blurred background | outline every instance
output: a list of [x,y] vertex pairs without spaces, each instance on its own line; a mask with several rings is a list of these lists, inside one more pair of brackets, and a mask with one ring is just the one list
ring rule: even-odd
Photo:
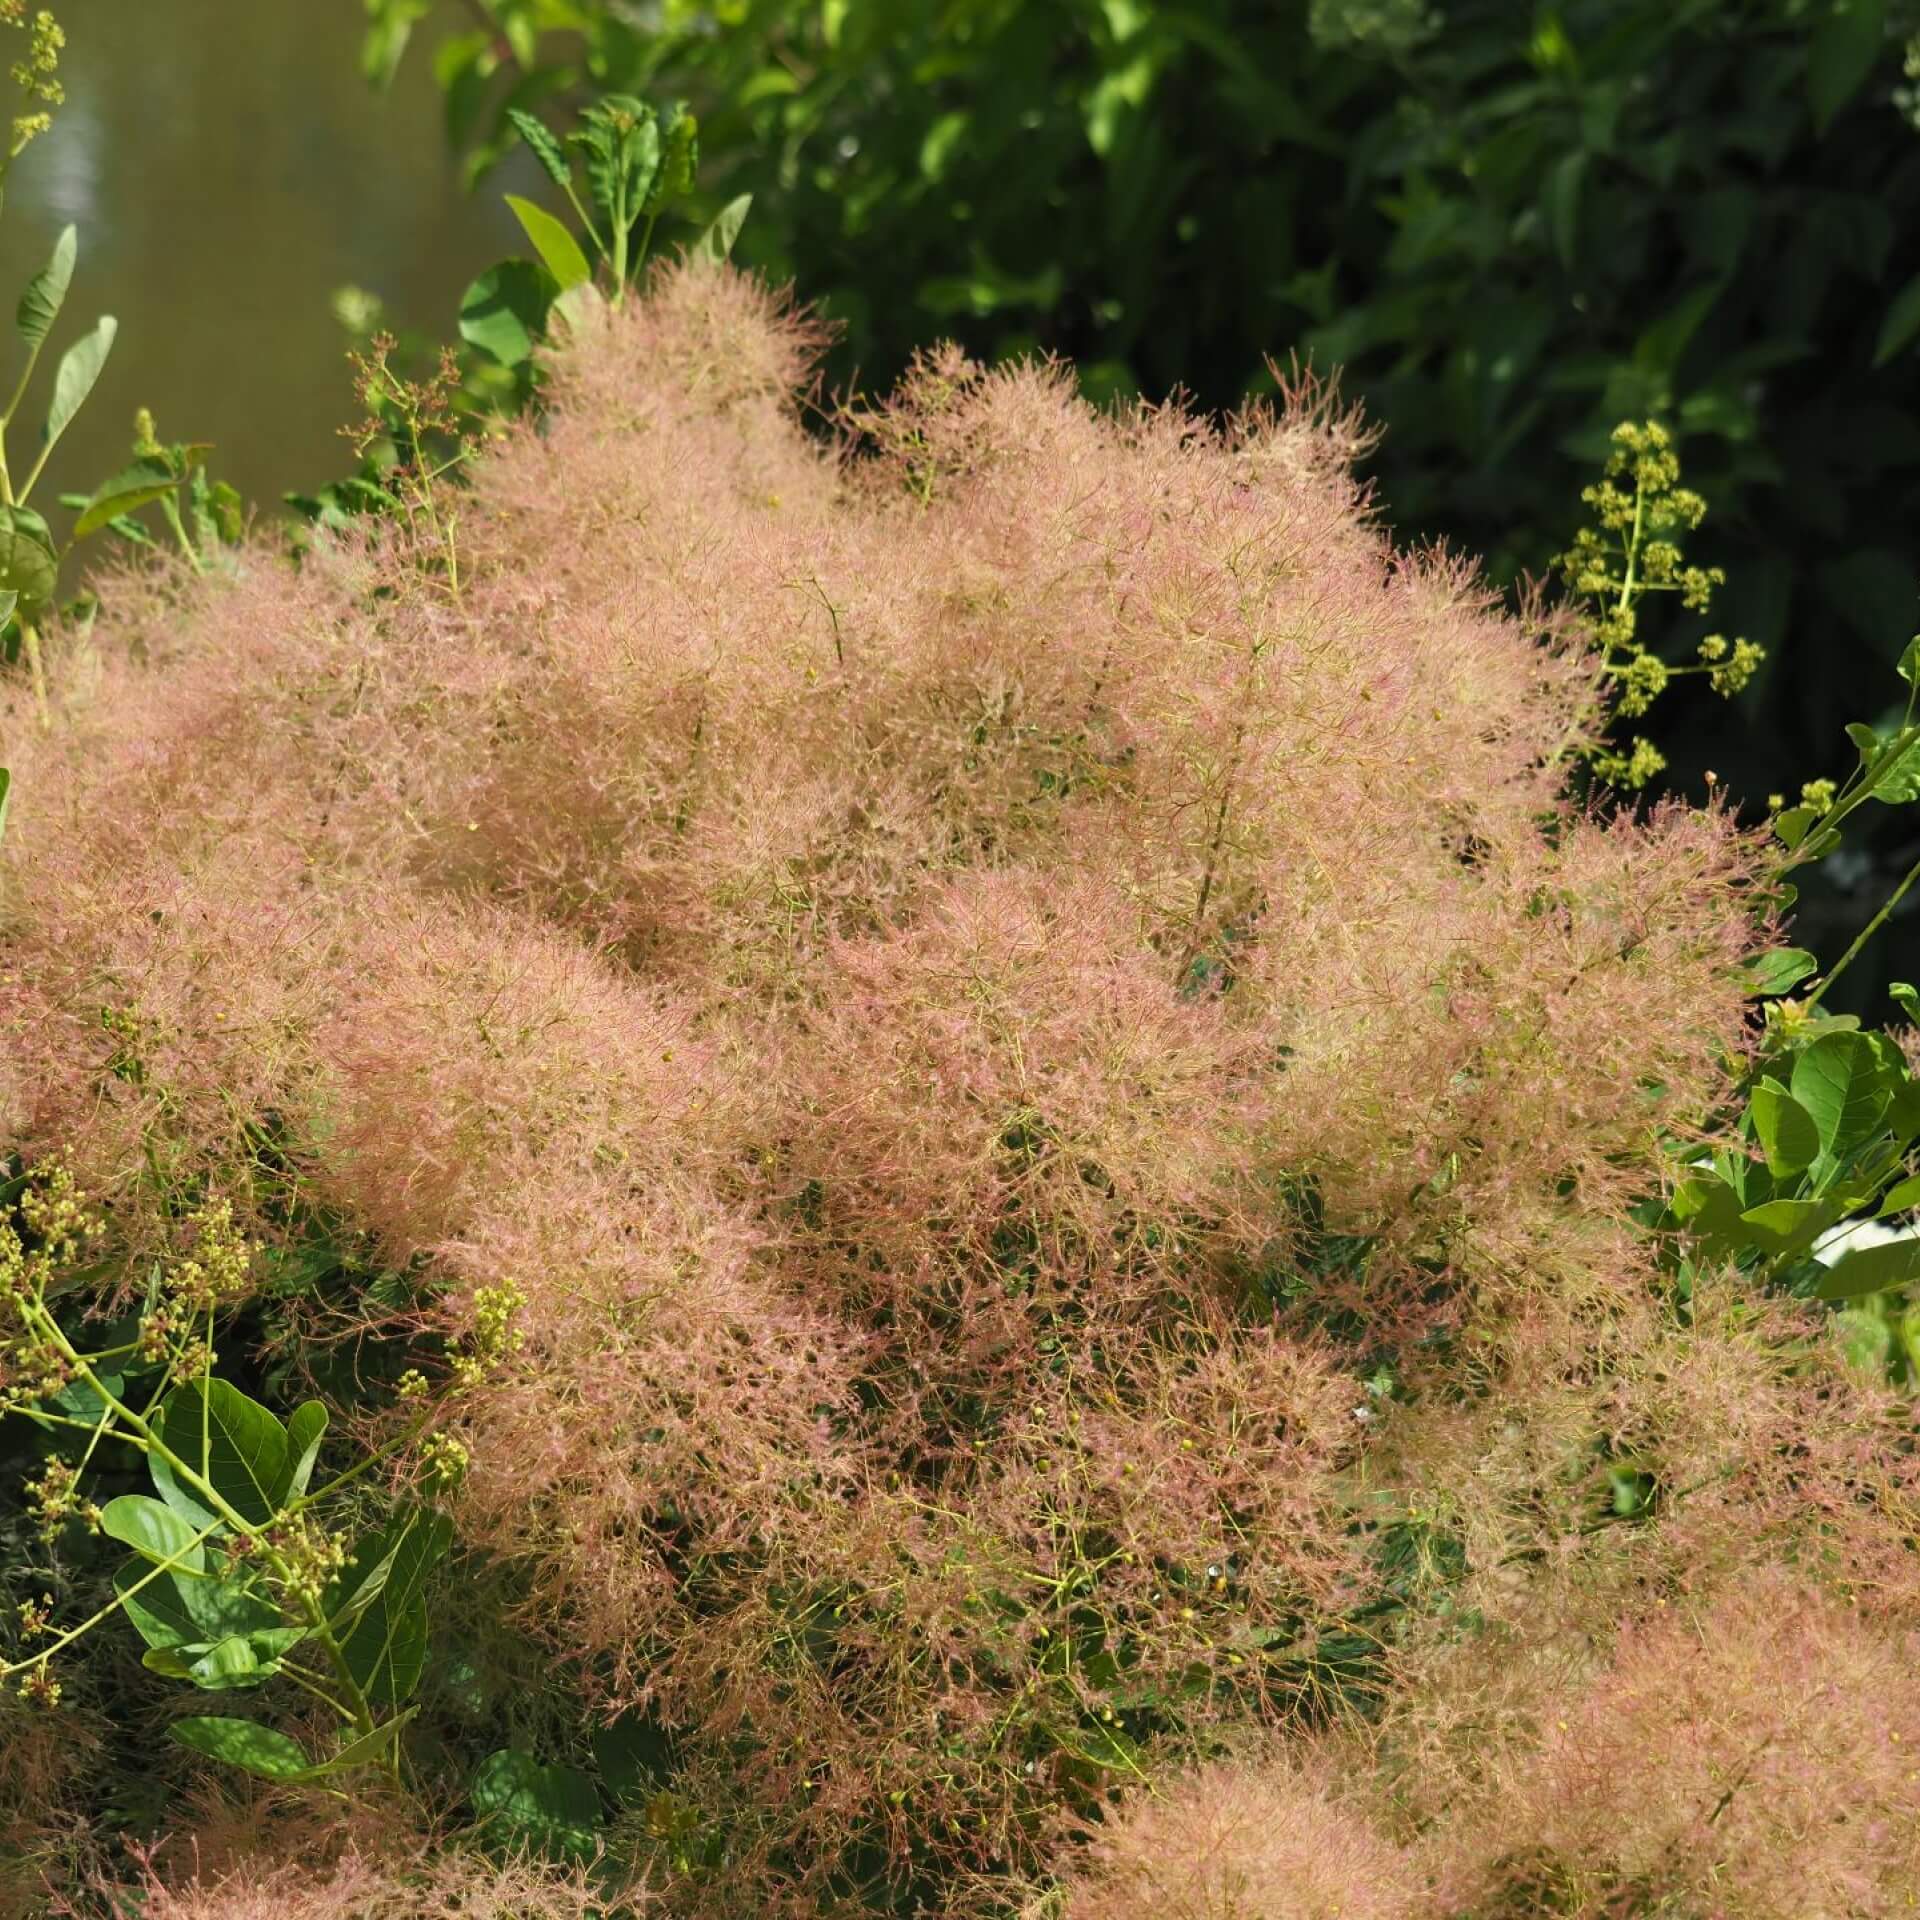
[[277,503],[282,490],[323,482],[352,461],[337,431],[356,411],[331,295],[345,284],[378,289],[398,322],[450,338],[460,287],[519,238],[496,193],[469,194],[443,136],[437,88],[427,61],[409,64],[382,98],[361,77],[363,17],[353,0],[55,0],[68,43],[59,66],[67,97],[49,130],[10,173],[0,234],[9,288],[25,282],[68,221],[79,227],[79,259],[59,341],[103,312],[117,315],[121,329],[97,390],[61,446],[59,482],[85,484],[125,463],[135,407],[151,406],[164,437],[214,442],[213,468],[253,502]]
[[[1617,421],[1663,419],[1711,513],[1688,555],[1729,575],[1709,621],[1672,610],[1650,634],[1676,663],[1716,629],[1769,650],[1754,686],[1728,702],[1684,681],[1642,723],[1670,761],[1666,783],[1697,797],[1710,768],[1751,806],[1852,765],[1844,723],[1882,720],[1901,688],[1891,668],[1920,618],[1920,0],[1184,0],[717,0],[68,0],[67,108],[8,184],[10,271],[23,279],[65,220],[82,228],[71,313],[116,312],[121,342],[70,450],[74,469],[110,470],[136,403],[154,407],[165,435],[215,441],[215,469],[266,506],[349,465],[335,430],[353,415],[335,290],[366,287],[397,325],[451,340],[462,287],[488,262],[525,247],[499,202],[504,187],[561,205],[503,117],[515,105],[561,128],[603,89],[690,100],[702,121],[698,216],[753,193],[736,257],[796,286],[839,330],[829,378],[879,386],[941,334],[988,358],[1041,351],[1070,357],[1092,398],[1181,394],[1217,411],[1271,387],[1273,363],[1335,368],[1386,431],[1371,465],[1384,515],[1404,540],[1451,540],[1484,557],[1498,586],[1546,569],[1568,542]],[[1823,865],[1804,890],[1799,938],[1830,956],[1915,856],[1889,828]],[[1847,982],[1855,1002],[1920,969],[1911,918]]]

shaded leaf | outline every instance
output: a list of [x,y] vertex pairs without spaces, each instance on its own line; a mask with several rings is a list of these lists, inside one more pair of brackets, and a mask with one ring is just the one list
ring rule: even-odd
[[288,1423],[287,1465],[274,1494],[277,1505],[284,1506],[290,1498],[306,1492],[328,1422],[327,1408],[320,1402],[309,1400],[296,1408]]
[[545,330],[547,315],[557,288],[544,268],[524,259],[509,259],[489,269],[471,283],[461,301],[458,326],[463,339],[504,366],[513,367],[526,363]]
[[586,1859],[594,1853],[602,1814],[598,1794],[589,1776],[562,1765],[539,1765],[529,1754],[504,1748],[486,1757],[474,1774],[468,1794],[478,1818],[511,1840],[518,1840],[551,1857]]
[[1864,82],[1884,44],[1884,0],[1827,0],[1826,11],[1815,29],[1809,51],[1807,76],[1809,97],[1817,130],[1822,132]]
[[422,1511],[398,1518],[372,1549],[376,1561],[386,1566],[378,1590],[340,1645],[345,1660],[370,1701],[379,1705],[397,1705],[410,1694],[424,1669],[427,1647],[427,1614],[420,1590],[430,1570],[444,1554],[451,1540],[452,1525],[444,1515]]
[[1920,333],[1920,276],[1916,276],[1891,301],[1883,317],[1872,364],[1878,368],[1902,352]]
[[723,207],[697,241],[693,250],[695,256],[717,265],[729,258],[752,205],[752,194],[742,194]]

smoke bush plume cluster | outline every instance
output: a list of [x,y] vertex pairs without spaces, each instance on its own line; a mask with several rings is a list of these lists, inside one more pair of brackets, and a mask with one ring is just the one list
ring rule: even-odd
[[[298,1203],[427,1281],[431,1324],[457,1329],[478,1290],[512,1282],[528,1299],[515,1362],[467,1404],[458,1583],[486,1572],[591,1719],[639,1713],[666,1743],[656,1910],[714,1919],[837,1912],[886,1896],[954,1915],[1064,1898],[1075,1917],[1489,1913],[1530,1873],[1570,1913],[1655,1885],[1702,1913],[1875,1912],[1911,1879],[1915,1821],[1893,1755],[1912,1739],[1913,1479],[1883,1406],[1792,1319],[1703,1294],[1685,1328],[1660,1303],[1625,1217],[1660,1133],[1696,1124],[1744,1042],[1740,961],[1758,941],[1748,848],[1721,810],[1594,817],[1564,797],[1569,756],[1605,719],[1578,632],[1500,607],[1456,558],[1395,552],[1352,476],[1357,426],[1313,389],[1215,432],[1174,411],[1099,416],[1052,369],[983,370],[941,353],[831,444],[803,429],[810,329],[744,279],[689,267],[554,356],[548,415],[486,454],[458,511],[459,586],[396,526],[318,544],[295,570],[262,545],[216,582],[132,573],[60,664],[61,715],[44,737],[14,708],[0,959],[0,1134],[32,1160],[60,1154],[104,1207],[131,1269],[170,1241],[183,1193],[228,1196],[271,1250]],[[157,1915],[385,1914],[387,1864],[351,1855],[283,1895],[271,1853],[234,1878],[157,1897]],[[1644,1526],[1605,1527],[1607,1462],[1631,1455],[1667,1492]],[[563,1889],[505,1896],[483,1866],[452,1912],[572,1912]],[[1328,1728],[1357,1699],[1372,1715],[1365,1750]]]

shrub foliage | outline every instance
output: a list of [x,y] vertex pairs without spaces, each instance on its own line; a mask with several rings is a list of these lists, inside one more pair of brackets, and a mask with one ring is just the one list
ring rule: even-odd
[[[177,1752],[193,1811],[128,1810],[106,1697],[143,1684],[96,1653],[54,1709],[19,1703],[0,1788],[22,1886],[104,1873],[99,1837],[145,1821],[156,1913],[499,1911],[1086,1913],[1488,1912],[1529,1874],[1567,1911],[1600,1913],[1628,1884],[1717,1899],[1720,1853],[1784,1912],[1875,1910],[1914,1885],[1911,1660],[1915,1475],[1895,1406],[1808,1325],[1703,1269],[1677,1297],[1626,1212],[1722,1096],[1748,1042],[1745,960],[1767,934],[1759,855],[1717,807],[1604,817],[1567,799],[1569,772],[1603,727],[1604,658],[1577,627],[1497,603],[1459,559],[1394,551],[1351,475],[1364,435],[1328,393],[1304,386],[1216,431],[1177,411],[1096,414],[1053,368],[984,369],[943,351],[824,441],[802,419],[817,336],[747,279],[689,264],[615,310],[579,302],[543,420],[516,425],[433,511],[320,537],[293,568],[262,543],[214,577],[133,571],[49,662],[56,725],[16,734],[0,928],[0,1123],[28,1186],[61,1165],[103,1230],[62,1297],[72,1314],[124,1312],[210,1207],[245,1239],[244,1272],[220,1293],[221,1351],[265,1400],[325,1399],[377,1502],[436,1486],[456,1545],[425,1578],[433,1638],[401,1765],[341,1803],[300,1780],[241,1787]],[[80,1619],[104,1565],[77,1523],[23,1554],[17,1599]],[[444,1408],[431,1460],[401,1445],[423,1384]],[[236,1711],[300,1730],[271,1676]]]

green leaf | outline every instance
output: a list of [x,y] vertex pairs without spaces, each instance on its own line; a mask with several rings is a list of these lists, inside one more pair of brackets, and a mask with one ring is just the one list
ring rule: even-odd
[[373,87],[383,91],[391,85],[412,34],[413,27],[431,11],[431,0],[367,0],[368,25],[361,41],[361,73]]
[[[190,1381],[175,1389],[161,1409],[161,1434],[167,1448],[210,1484],[216,1494],[249,1525],[263,1528],[279,1513],[276,1491],[287,1479],[288,1432],[266,1408],[217,1378],[205,1384]],[[199,1504],[175,1483],[171,1471],[158,1455],[150,1455],[150,1470],[163,1499],[176,1510]]]
[[583,152],[590,192],[614,232],[629,227],[640,217],[661,172],[661,128],[659,118],[646,103],[629,95],[609,94],[587,109],[581,128],[569,141]]
[[671,1750],[665,1733],[649,1715],[631,1710],[613,1722],[595,1730],[591,1738],[595,1761],[606,1789],[623,1805],[638,1806],[659,1789],[671,1766]]
[[1817,971],[1817,957],[1807,950],[1795,948],[1780,948],[1768,951],[1748,963],[1749,993],[1757,997],[1776,997],[1784,994]]
[[55,322],[68,292],[77,257],[77,229],[69,223],[59,235],[47,264],[34,276],[21,296],[16,312],[16,328],[29,349],[37,349],[44,341]]
[[1770,1080],[1764,1080],[1753,1090],[1749,1104],[1756,1134],[1762,1145],[1769,1170],[1779,1177],[1801,1172],[1817,1158],[1821,1148],[1820,1133],[1810,1113],[1782,1087]]
[[154,1579],[146,1561],[130,1561],[113,1575],[113,1589],[136,1633],[151,1647],[192,1647],[198,1654],[231,1629],[207,1618],[207,1611],[187,1601],[189,1595],[202,1596],[207,1588],[225,1588],[225,1581],[200,1578],[176,1578],[169,1571]]
[[1910,982],[1889,982],[1888,990],[1889,996],[1909,1021],[1920,1025],[1920,992]]
[[291,1738],[256,1722],[229,1717],[207,1716],[175,1721],[169,1729],[172,1738],[194,1751],[268,1779],[293,1781],[304,1774],[308,1766],[307,1756]]
[[682,100],[661,111],[659,119],[660,162],[642,209],[648,217],[656,216],[670,203],[691,191],[697,167],[697,119]]
[[1810,1244],[1820,1231],[1836,1218],[1836,1208],[1825,1201],[1784,1199],[1771,1201],[1743,1212],[1740,1217],[1751,1232],[1755,1242],[1766,1251],[1777,1254],[1796,1251]]
[[515,367],[526,363],[544,332],[548,312],[557,289],[544,268],[524,259],[508,259],[489,269],[471,283],[461,301],[458,326],[463,339],[504,366]]
[[1788,809],[1777,815],[1772,822],[1773,832],[1790,851],[1797,848],[1819,815],[1819,810],[1805,805]]
[[561,292],[588,281],[592,275],[591,265],[573,235],[561,221],[536,204],[510,193],[505,199]]
[[723,207],[695,244],[693,251],[694,256],[717,265],[728,259],[752,205],[752,194],[742,194]]
[[1683,1181],[1673,1196],[1672,1213],[1675,1220],[1696,1237],[1737,1245],[1744,1243],[1747,1237],[1742,1228],[1740,1199],[1729,1185],[1717,1175]]
[[199,1685],[211,1691],[255,1684],[265,1676],[250,1644],[244,1636],[225,1636],[211,1645],[200,1656],[188,1660],[189,1676]]
[[4,840],[4,832],[11,787],[11,773],[6,767],[0,765],[0,840]]
[[42,436],[44,444],[49,450],[58,442],[87,399],[111,351],[117,331],[117,320],[111,316],[102,316],[93,331],[71,345],[63,355],[55,377],[53,397]]
[[392,1749],[398,1734],[418,1709],[410,1707],[350,1741],[329,1758],[306,1768],[299,1778],[310,1780],[368,1765],[381,1764]]
[[399,1705],[417,1685],[426,1660],[428,1621],[421,1589],[428,1573],[446,1551],[452,1536],[452,1524],[444,1515],[419,1510],[398,1518],[367,1550],[374,1564],[386,1564],[379,1588],[341,1644],[342,1656],[370,1701],[378,1705]]
[[1817,131],[1824,133],[1835,116],[1864,82],[1884,44],[1884,0],[1827,0],[1826,12],[1813,33],[1808,62],[1808,92]]
[[1828,1301],[1856,1298],[1908,1285],[1920,1277],[1920,1239],[1902,1239],[1849,1252],[1832,1266],[1816,1291],[1816,1297]]
[[1891,301],[1883,317],[1872,362],[1876,369],[1900,354],[1920,333],[1920,276],[1915,276]]
[[1090,1727],[1074,1729],[1061,1737],[1061,1744],[1069,1751],[1102,1768],[1132,1773],[1144,1777],[1146,1756],[1141,1748],[1118,1727],[1097,1723]]
[[1920,1207],[1920,1175],[1902,1181],[1889,1189],[1880,1202],[1876,1217],[1883,1218]]
[[510,1839],[522,1841],[551,1857],[588,1859],[596,1849],[602,1811],[597,1792],[589,1776],[562,1765],[541,1766],[523,1752],[503,1748],[484,1759],[473,1776],[468,1794],[478,1817]]
[[328,1422],[327,1408],[319,1401],[306,1401],[296,1408],[288,1423],[287,1465],[281,1482],[277,1484],[274,1497],[278,1506],[284,1506],[289,1498],[306,1492]]
[[1896,665],[1896,669],[1902,679],[1912,686],[1920,687],[1920,635],[1916,635],[1908,643]]
[[244,1580],[162,1574],[155,1579],[144,1562],[129,1562],[116,1571],[114,1584],[124,1613],[150,1648],[188,1648],[199,1652],[231,1634],[254,1637],[273,1632],[281,1623],[280,1612]]
[[[1899,805],[1920,797],[1920,730],[1917,730],[1901,751],[1886,758],[1873,774],[1868,795],[1883,804]],[[1898,736],[1882,735],[1873,728],[1860,723],[1850,723],[1845,730],[1857,748],[1863,772],[1888,753]]]
[[47,523],[37,512],[22,506],[0,506],[0,589],[16,595],[21,610],[30,611],[52,599],[57,581],[58,557]]
[[1815,1121],[1823,1148],[1840,1154],[1866,1138],[1885,1112],[1893,1093],[1867,1036],[1845,1031],[1827,1034],[1805,1050],[1795,1062],[1791,1078],[1791,1094]]
[[132,1548],[151,1563],[172,1562],[191,1576],[204,1572],[204,1550],[195,1537],[199,1529],[168,1507],[146,1495],[129,1494],[116,1497],[103,1509],[100,1522],[102,1533]]
[[89,496],[72,533],[76,541],[174,490],[182,482],[161,461],[150,459],[138,461],[106,481]]
[[1543,202],[1556,254],[1564,267],[1572,268],[1577,252],[1578,218],[1588,156],[1583,149],[1575,149],[1561,157],[1547,173],[1543,194]]
[[555,184],[565,188],[571,185],[571,168],[562,144],[544,124],[531,114],[518,107],[507,107],[507,118]]

